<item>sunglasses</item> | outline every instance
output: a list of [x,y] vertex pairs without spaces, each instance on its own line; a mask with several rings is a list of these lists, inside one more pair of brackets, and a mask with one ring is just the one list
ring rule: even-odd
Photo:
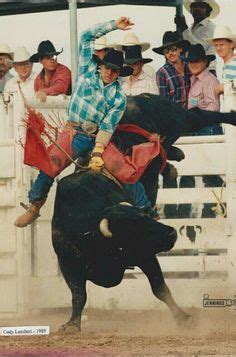
[[171,51],[172,52],[176,52],[178,49],[178,47],[174,46],[170,46],[172,47],[168,47],[163,50],[164,55],[167,54]]

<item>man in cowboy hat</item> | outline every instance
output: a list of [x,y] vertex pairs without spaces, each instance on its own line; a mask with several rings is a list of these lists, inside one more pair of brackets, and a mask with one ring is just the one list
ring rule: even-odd
[[[192,74],[188,103],[188,109],[196,107],[203,110],[212,111],[220,111],[220,102],[219,98],[216,94],[215,89],[219,82],[217,78],[208,70],[209,63],[215,59],[215,55],[206,55],[204,48],[200,43],[195,45],[191,45],[186,56],[186,61],[188,62],[189,68]],[[216,175],[204,175],[202,178],[205,187],[222,187],[223,182],[220,176]],[[205,128],[192,135],[219,135],[223,133],[220,124],[216,124]],[[213,218],[217,216],[212,210],[213,204],[207,204],[205,203],[203,207],[201,218]]]
[[42,64],[43,68],[36,78],[34,88],[37,96],[42,102],[46,101],[47,96],[55,96],[60,94],[64,94],[69,95],[71,92],[71,72],[69,68],[57,62],[57,57],[63,50],[57,52],[51,41],[47,40],[40,42],[38,48],[38,52],[31,56],[30,59],[31,62],[39,62]]
[[4,87],[4,92],[13,93],[19,92],[19,85],[22,90],[25,96],[31,96],[34,91],[34,82],[36,75],[32,70],[33,63],[30,60],[30,55],[26,48],[23,46],[16,49],[13,54],[13,66],[18,76],[12,78],[6,82],[5,89]]
[[[186,60],[188,63],[189,68],[192,74],[191,83],[188,100],[188,109],[195,107],[197,107],[203,110],[214,111],[220,111],[220,102],[218,97],[215,92],[215,87],[219,84],[219,80],[209,71],[208,66],[211,61],[215,60],[215,55],[207,55],[204,48],[200,43],[195,45],[191,45],[187,53]],[[219,134],[219,132],[215,132],[215,127],[203,128],[205,135],[210,135]]]
[[[231,81],[236,79],[236,55],[234,54],[234,50],[236,46],[236,34],[233,34],[231,30],[228,26],[216,26],[215,30],[212,38],[208,39],[209,44],[210,42],[214,47],[217,54],[223,59],[224,63],[223,71],[222,76],[223,81]],[[224,84],[219,84],[216,88],[217,95],[224,94]]]
[[[151,46],[149,42],[141,42],[136,34],[132,32],[130,32],[126,34],[121,42],[122,43],[116,44],[114,45],[117,50],[121,50],[124,51],[129,47],[135,46],[139,46],[141,48],[141,52],[143,52],[150,48],[150,46]],[[154,78],[155,80],[155,71],[153,67],[144,63],[143,69],[142,67],[143,72],[147,73],[149,76]]]
[[12,76],[9,72],[9,71],[11,67],[12,53],[8,45],[6,44],[0,44],[0,93],[2,93],[4,89],[4,87],[7,81],[12,78]]
[[[106,53],[103,59],[101,60],[94,56],[94,42],[96,38],[109,32],[117,29],[126,30],[130,28],[133,24],[128,17],[123,16],[118,19],[100,24],[88,29],[82,33],[79,46],[79,59],[78,76],[69,106],[69,114],[68,125],[76,129],[76,133],[71,144],[74,159],[80,156],[85,156],[88,152],[92,150],[90,162],[90,168],[96,171],[100,171],[103,166],[102,154],[110,139],[125,110],[126,104],[126,97],[118,80],[118,76],[127,76],[132,74],[132,68],[124,66],[123,52],[112,49]],[[17,219],[15,223],[16,227],[24,227],[34,221],[39,215],[39,211],[46,200],[49,190],[55,180],[41,171],[33,185],[29,193],[30,206],[28,211]]]
[[[183,39],[188,40],[191,44],[195,44],[199,43],[203,46],[205,50],[208,55],[214,54],[214,46],[210,45],[207,39],[212,37],[214,31],[215,25],[210,19],[216,17],[220,11],[219,6],[215,0],[184,0],[184,6],[191,14],[193,16],[194,22],[189,28],[187,24],[184,16],[175,16],[175,22],[177,25],[180,32],[182,33]],[[216,62],[212,61],[209,68],[215,75],[216,66]]]
[[186,109],[187,107],[187,102],[188,94],[190,86],[190,77],[191,75],[186,62],[181,55],[187,49],[190,44],[188,41],[181,39],[177,31],[174,32],[170,31],[166,31],[163,36],[163,42],[162,46],[151,49],[155,52],[161,55],[165,56],[166,62],[162,67],[158,70],[156,75],[157,85],[159,89],[160,95],[164,96],[177,103],[178,103]]
[[143,71],[144,64],[149,63],[153,60],[149,58],[142,58],[141,45],[134,45],[125,47],[125,63],[130,66],[133,70],[132,75],[122,83],[122,88],[127,95],[138,95],[142,93],[158,94],[158,89],[155,80]]
[[[158,86],[160,95],[164,96],[173,101],[179,104],[187,110],[187,105],[191,74],[186,61],[181,55],[189,47],[190,43],[186,40],[182,40],[178,32],[166,31],[163,36],[162,46],[153,49],[153,51],[161,55],[165,56],[166,62],[157,72],[156,76],[157,86]],[[177,171],[173,166],[169,166],[166,171],[163,172],[163,188],[177,188]],[[177,205],[165,205],[164,210],[165,217],[170,218],[177,217],[178,215]]]

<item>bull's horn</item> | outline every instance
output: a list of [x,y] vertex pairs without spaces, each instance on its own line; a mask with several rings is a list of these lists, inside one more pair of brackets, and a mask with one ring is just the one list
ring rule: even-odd
[[121,205],[128,206],[133,206],[131,203],[124,201],[118,203]]
[[109,229],[108,224],[108,219],[104,218],[103,218],[100,223],[100,230],[103,235],[108,238],[111,238],[112,237],[112,233]]

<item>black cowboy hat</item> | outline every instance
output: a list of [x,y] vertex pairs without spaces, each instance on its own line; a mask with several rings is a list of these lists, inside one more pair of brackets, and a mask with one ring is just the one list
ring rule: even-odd
[[152,61],[152,59],[148,58],[142,58],[141,46],[139,45],[135,45],[133,46],[129,46],[125,48],[125,63],[128,64],[133,64],[141,61],[145,64],[146,63],[148,63]]
[[98,57],[95,55],[94,54],[94,58],[98,64],[103,64],[107,67],[111,68],[115,70],[120,70],[119,76],[124,77],[129,76],[133,73],[133,69],[132,68],[128,66],[124,66],[124,59],[122,51],[119,51],[114,49],[110,49],[105,55],[103,59],[102,60]]
[[196,44],[190,46],[187,53],[186,54],[186,61],[189,62],[195,62],[199,60],[203,60],[207,59],[208,63],[208,64],[212,61],[216,59],[216,56],[214,55],[206,55],[206,53],[204,47],[200,44]]
[[175,46],[179,48],[182,48],[184,52],[187,50],[190,45],[190,42],[181,38],[179,33],[177,31],[171,32],[173,31],[166,31],[163,36],[163,41],[162,39],[163,44],[162,46],[155,48],[151,49],[155,52],[159,54],[164,55],[164,49],[173,46]]
[[58,52],[55,48],[51,41],[47,40],[41,42],[40,43],[37,50],[38,52],[34,54],[30,57],[30,61],[33,62],[39,62],[39,59],[45,56],[51,56],[55,55],[56,56],[63,52],[63,48],[62,50]]

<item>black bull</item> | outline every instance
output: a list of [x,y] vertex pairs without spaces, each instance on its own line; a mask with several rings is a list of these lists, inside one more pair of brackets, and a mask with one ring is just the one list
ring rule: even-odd
[[[171,227],[159,223],[144,215],[134,207],[120,204],[120,202],[128,201],[126,194],[118,185],[100,173],[87,172],[82,174],[73,174],[62,179],[58,184],[52,226],[52,236],[53,244],[63,276],[72,294],[72,314],[70,320],[63,327],[74,326],[80,328],[81,314],[87,299],[86,290],[86,281],[89,280],[100,286],[109,287],[117,285],[121,282],[126,268],[130,265],[138,266],[148,278],[154,295],[167,304],[177,321],[181,322],[187,320],[188,316],[174,301],[164,280],[162,272],[156,256],[158,252],[170,250],[174,245],[177,237],[176,231]],[[139,96],[128,98],[127,108],[121,122],[136,124],[153,133],[158,133],[164,138],[163,145],[167,153],[177,138],[185,133],[198,131],[204,127],[217,123],[227,123],[236,125],[236,113],[228,113],[208,112],[197,109],[187,111],[162,97],[144,94]],[[155,204],[158,184],[158,173],[160,169],[161,159],[156,157],[141,178],[151,202]],[[121,148],[126,148],[143,140],[135,134],[124,133],[113,136]]]

